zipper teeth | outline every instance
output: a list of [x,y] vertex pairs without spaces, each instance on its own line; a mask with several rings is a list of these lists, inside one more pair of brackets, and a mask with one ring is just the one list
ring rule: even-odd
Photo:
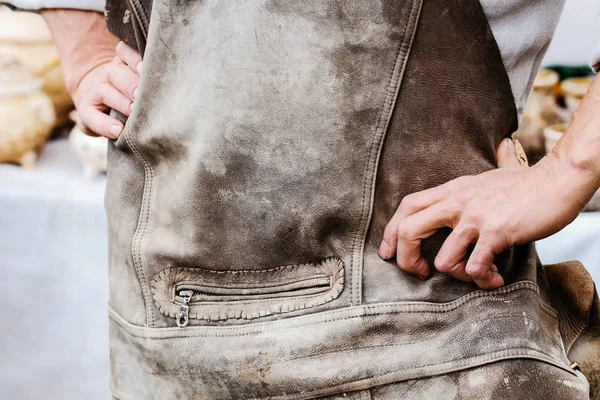
[[134,15],[141,29],[145,39],[147,39],[148,33],[149,24],[149,20],[139,0],[128,0]]
[[[180,282],[175,284],[176,291],[179,292],[187,290],[192,290],[195,292],[201,292],[210,291],[211,289],[240,290],[246,290],[275,289],[287,287],[295,285],[302,285],[302,288],[306,288],[328,286],[331,284],[331,276],[323,274],[310,277],[293,279],[277,282],[269,284],[267,283],[255,286],[250,286],[245,282],[229,284],[225,286],[217,284],[188,282],[190,281]],[[282,290],[277,290],[278,292]]]

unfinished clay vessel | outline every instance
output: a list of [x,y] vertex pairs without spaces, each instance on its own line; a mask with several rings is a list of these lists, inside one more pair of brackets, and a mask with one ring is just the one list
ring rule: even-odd
[[8,162],[21,164],[26,167],[32,167],[37,157],[37,152],[43,145],[52,131],[55,123],[55,111],[52,103],[48,96],[42,92],[41,88],[43,83],[42,79],[35,77],[29,69],[17,60],[0,57],[0,122],[0,162],[4,163]]
[[592,77],[577,77],[564,80],[561,84],[562,90],[564,94],[565,104],[568,110],[572,113],[574,113],[580,104],[584,96],[592,82]]
[[76,111],[72,111],[70,116],[75,125],[71,131],[69,138],[70,144],[73,149],[84,165],[84,175],[89,181],[101,173],[107,172],[107,157],[108,139],[104,137],[95,137],[87,135],[83,132],[77,119],[77,115]]
[[16,59],[30,68],[34,75],[43,79],[42,89],[52,100],[56,112],[57,126],[62,125],[68,121],[68,115],[74,105],[65,87],[64,78],[57,50],[49,30],[42,16],[29,12],[12,11],[6,7],[0,6],[0,55]]
[[556,72],[546,69],[542,69],[538,73],[533,84],[533,89],[523,113],[521,123],[518,130],[514,135],[522,144],[532,164],[536,162],[545,155],[544,140],[543,131],[546,126],[562,122],[557,113],[558,108],[554,97],[553,90],[559,81],[559,76]]

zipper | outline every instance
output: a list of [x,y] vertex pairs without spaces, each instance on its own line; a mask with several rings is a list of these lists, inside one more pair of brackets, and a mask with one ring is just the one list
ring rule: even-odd
[[215,271],[202,268],[176,267],[163,270],[154,277],[150,286],[157,309],[165,316],[171,319],[172,325],[182,328],[193,325],[195,320],[213,322],[250,320],[277,314],[283,314],[319,306],[334,300],[340,295],[344,287],[344,265],[340,259],[332,257],[315,263],[298,264],[261,270],[247,270]]
[[180,309],[179,307],[179,312],[177,316],[176,321],[178,327],[182,328],[186,327],[189,323],[189,304],[192,297],[194,293],[192,290],[181,290],[179,293],[179,297],[181,298],[181,302],[179,303]]
[[133,15],[141,29],[145,39],[147,40],[149,24],[149,20],[145,11],[139,0],[129,0],[130,7],[133,12]]
[[[200,303],[203,301],[210,301],[214,302],[225,301],[236,301],[270,299],[293,296],[306,296],[329,292],[332,286],[331,277],[323,275],[300,280],[294,280],[290,282],[285,282],[274,285],[265,284],[254,287],[248,287],[246,284],[241,287],[224,287],[212,286],[204,284],[194,284],[176,285],[175,290],[175,302],[179,305],[179,310],[175,318],[178,327],[183,328],[189,325],[189,314],[191,304]],[[194,295],[197,298],[192,302]]]

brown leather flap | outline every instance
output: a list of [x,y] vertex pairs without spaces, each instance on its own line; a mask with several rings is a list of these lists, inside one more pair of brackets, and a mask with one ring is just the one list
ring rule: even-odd
[[559,327],[567,353],[578,338],[588,325],[589,321],[590,313],[594,301],[597,297],[593,280],[583,265],[577,261],[569,261],[561,263],[545,266],[546,274],[548,279],[551,295],[553,305],[556,309],[558,313]]

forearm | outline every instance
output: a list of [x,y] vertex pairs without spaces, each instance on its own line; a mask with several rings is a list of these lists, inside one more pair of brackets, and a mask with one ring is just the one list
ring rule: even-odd
[[600,78],[595,78],[574,116],[573,120],[565,133],[554,149],[547,157],[551,160],[555,160],[566,169],[572,171],[573,177],[580,186],[582,190],[592,193],[600,187]]
[[103,15],[97,12],[66,9],[48,9],[41,12],[48,24],[56,43],[65,74],[66,86],[70,93],[74,93],[82,78],[90,71],[99,65],[109,62],[115,55],[115,50],[118,40],[107,30]]

